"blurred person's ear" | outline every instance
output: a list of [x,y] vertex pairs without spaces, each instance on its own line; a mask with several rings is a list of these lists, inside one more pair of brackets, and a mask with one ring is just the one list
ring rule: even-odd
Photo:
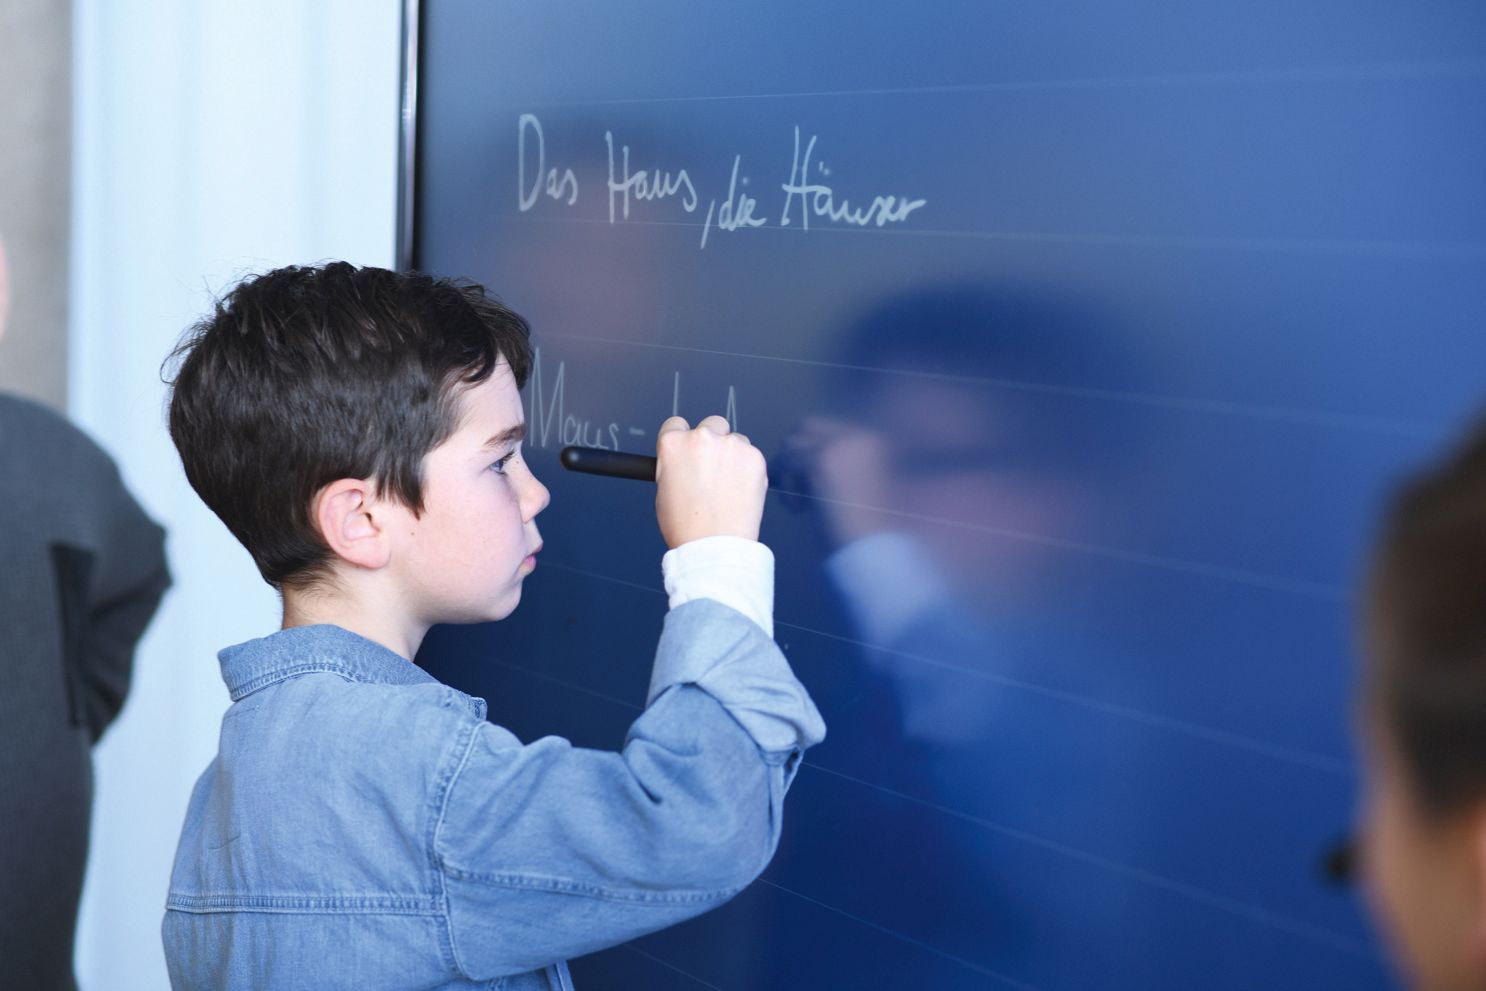
[[4,336],[9,311],[10,297],[10,287],[8,265],[3,238],[0,238],[0,339]]

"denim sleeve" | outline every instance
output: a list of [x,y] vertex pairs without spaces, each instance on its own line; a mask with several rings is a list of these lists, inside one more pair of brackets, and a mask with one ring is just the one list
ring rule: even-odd
[[765,868],[779,840],[783,799],[803,750],[824,736],[819,715],[777,648],[756,624],[716,601],[701,599],[671,611],[661,638],[649,704],[631,728],[619,753],[581,749],[550,736],[525,746],[487,722],[476,726],[447,789],[434,839],[434,854],[444,882],[453,956],[468,977],[479,980],[532,969],[620,943],[702,913],[735,895]]

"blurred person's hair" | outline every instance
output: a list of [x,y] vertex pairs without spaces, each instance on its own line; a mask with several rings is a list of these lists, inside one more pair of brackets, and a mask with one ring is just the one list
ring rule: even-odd
[[1365,698],[1370,714],[1379,719],[1423,810],[1440,817],[1486,800],[1486,423],[1482,423],[1446,460],[1410,481],[1393,500],[1374,563],[1369,588]]
[[[895,411],[883,400],[897,377],[917,375],[973,400],[994,430],[987,429],[984,456],[996,463],[1040,467],[1052,459],[1096,457],[1117,443],[1127,457],[1131,454],[1130,418],[1103,415],[1102,404],[1130,395],[1140,397],[1152,390],[1150,362],[1108,312],[1067,292],[1033,285],[967,282],[925,286],[880,300],[847,323],[835,349],[834,360],[852,371],[828,378],[823,392],[830,408],[899,440],[902,447],[928,451],[934,439],[920,435],[898,437]],[[1114,439],[1105,435],[1117,425],[1127,432]],[[863,376],[862,370],[882,370]]]

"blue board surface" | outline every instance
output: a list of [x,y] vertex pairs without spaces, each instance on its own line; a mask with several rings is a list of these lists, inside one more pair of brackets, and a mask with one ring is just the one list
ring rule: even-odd
[[1356,892],[1327,883],[1320,854],[1349,828],[1359,787],[1351,725],[1356,590],[1379,509],[1392,485],[1469,421],[1486,388],[1486,6],[1463,2],[1029,3],[536,3],[424,0],[418,66],[415,263],[483,282],[532,322],[540,357],[526,393],[529,461],[553,494],[541,560],[514,618],[496,625],[435,630],[419,659],[444,680],[490,701],[491,718],[520,734],[617,749],[642,702],[664,606],[651,486],[563,473],[556,454],[568,442],[650,452],[662,418],[724,412],[772,459],[764,537],[778,557],[777,638],[824,713],[831,734],[799,771],[778,856],[762,879],[726,906],[689,924],[574,963],[579,988],[1369,989],[1394,986]]

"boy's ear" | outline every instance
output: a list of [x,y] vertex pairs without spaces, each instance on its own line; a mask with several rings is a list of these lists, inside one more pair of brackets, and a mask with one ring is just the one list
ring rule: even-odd
[[385,567],[390,558],[390,544],[384,515],[388,505],[375,498],[375,483],[365,479],[341,479],[324,486],[315,497],[313,518],[325,543],[335,555],[350,564],[372,570]]

